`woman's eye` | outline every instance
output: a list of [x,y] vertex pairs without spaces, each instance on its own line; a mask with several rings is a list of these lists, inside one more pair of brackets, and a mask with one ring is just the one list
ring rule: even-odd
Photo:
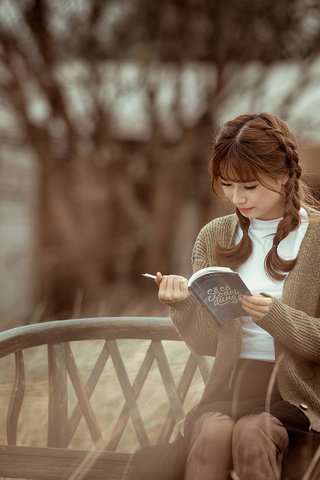
[[[246,190],[251,190],[255,189],[258,185],[257,184],[255,185],[243,185],[243,188]],[[232,187],[233,185],[232,183],[224,182],[226,181],[221,181],[220,184],[223,187]]]

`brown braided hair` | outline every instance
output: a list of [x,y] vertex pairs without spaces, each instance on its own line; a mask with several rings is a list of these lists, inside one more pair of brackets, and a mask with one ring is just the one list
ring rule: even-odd
[[[299,212],[301,205],[311,204],[306,200],[312,198],[308,188],[301,179],[301,170],[297,148],[297,141],[294,135],[283,121],[275,116],[265,112],[258,114],[245,114],[225,123],[215,140],[210,165],[210,170],[213,190],[220,194],[219,183],[221,177],[230,181],[246,183],[254,178],[267,188],[272,189],[267,180],[271,180],[280,175],[286,175],[287,180],[284,186],[284,214],[275,233],[272,247],[266,256],[265,263],[265,269],[269,276],[277,281],[285,278],[285,273],[290,272],[296,263],[296,259],[290,260],[285,260],[279,257],[277,250],[279,243],[292,231],[298,228],[300,221],[300,216]],[[232,268],[236,269],[249,258],[252,252],[252,243],[248,233],[250,220],[242,215],[237,208],[236,211],[243,234],[241,241],[236,246],[226,247],[216,244],[216,254],[224,263]]]

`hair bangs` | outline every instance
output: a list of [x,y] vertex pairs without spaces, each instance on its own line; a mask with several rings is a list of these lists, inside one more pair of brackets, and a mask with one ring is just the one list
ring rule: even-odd
[[258,179],[259,175],[258,174],[253,167],[252,163],[249,159],[238,156],[232,156],[225,158],[221,159],[212,163],[212,175],[215,184],[220,178],[227,180],[237,183],[244,183],[252,181]]

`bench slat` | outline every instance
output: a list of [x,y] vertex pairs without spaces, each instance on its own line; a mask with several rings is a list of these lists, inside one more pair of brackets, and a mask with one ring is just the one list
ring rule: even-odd
[[64,342],[53,345],[48,345],[48,380],[49,398],[48,421],[48,446],[53,447],[67,447],[68,443],[68,405],[67,382],[66,357],[66,351]]
[[81,408],[90,433],[92,439],[95,444],[102,440],[102,434],[98,424],[97,420],[90,403],[88,394],[84,386],[75,361],[71,348],[68,343],[66,346],[67,369]]
[[23,401],[25,390],[25,373],[23,353],[22,351],[17,351],[19,352],[15,352],[15,378],[14,385],[12,393],[8,410],[7,421],[7,440],[9,445],[15,445],[17,438],[17,431],[18,421]]
[[[100,377],[107,361],[109,357],[109,353],[104,344],[104,346],[100,353],[93,369],[85,386],[85,389],[89,398],[91,398],[91,394],[92,395]],[[69,422],[69,445],[73,437],[83,415],[83,412],[80,405],[79,400],[71,415]]]
[[109,351],[111,356],[118,379],[124,395],[124,398],[129,410],[132,422],[134,426],[139,442],[142,447],[147,446],[150,444],[144,425],[143,421],[141,417],[134,393],[130,383],[128,375],[117,344],[115,340],[107,341]]
[[162,343],[159,341],[153,341],[152,344],[153,351],[157,360],[160,372],[167,395],[169,400],[172,413],[175,420],[178,421],[184,417],[184,411],[178,394],[173,376]]
[[206,384],[209,378],[210,372],[210,370],[207,359],[204,357],[200,356],[196,356],[196,357],[204,383],[205,384]]
[[[139,395],[150,370],[152,366],[154,360],[154,356],[152,350],[151,343],[146,353],[133,384],[133,392],[137,400]],[[110,440],[107,445],[107,450],[115,450],[117,447],[129,419],[130,415],[129,410],[126,403],[123,407],[114,427]]]
[[[180,400],[182,404],[183,404],[197,367],[197,362],[194,356],[190,354],[182,374],[177,388]],[[173,431],[175,424],[170,413],[170,407],[159,436],[158,443],[163,443],[169,440]]]
[[46,322],[18,327],[6,331],[0,332],[0,358],[16,351],[36,346],[48,344],[54,344],[78,340],[101,339],[143,339],[166,340],[181,340],[174,328],[171,319],[163,317],[156,317],[152,318],[142,317],[109,317],[107,318],[91,318],[66,320]]
[[[130,469],[128,465],[130,458],[129,454],[99,451],[95,457],[92,456],[92,451],[66,449],[62,448],[38,448],[19,446],[0,446],[0,477],[32,479],[37,480],[71,480],[72,476],[80,465],[80,470],[77,474],[77,480],[117,480],[129,478]],[[92,464],[88,467],[90,460]],[[15,461],[19,457],[19,462]],[[127,475],[123,476],[126,471]]]

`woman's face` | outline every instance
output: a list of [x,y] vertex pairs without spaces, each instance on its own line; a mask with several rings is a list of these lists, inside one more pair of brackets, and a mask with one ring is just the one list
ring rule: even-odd
[[226,179],[220,178],[219,184],[221,185],[223,192],[227,199],[235,205],[244,217],[260,219],[261,220],[270,220],[282,217],[284,213],[284,196],[279,192],[282,192],[282,187],[286,180],[284,176],[273,180],[267,179],[265,183],[269,188],[267,188],[258,181],[256,180],[250,180],[244,183],[231,181]]

